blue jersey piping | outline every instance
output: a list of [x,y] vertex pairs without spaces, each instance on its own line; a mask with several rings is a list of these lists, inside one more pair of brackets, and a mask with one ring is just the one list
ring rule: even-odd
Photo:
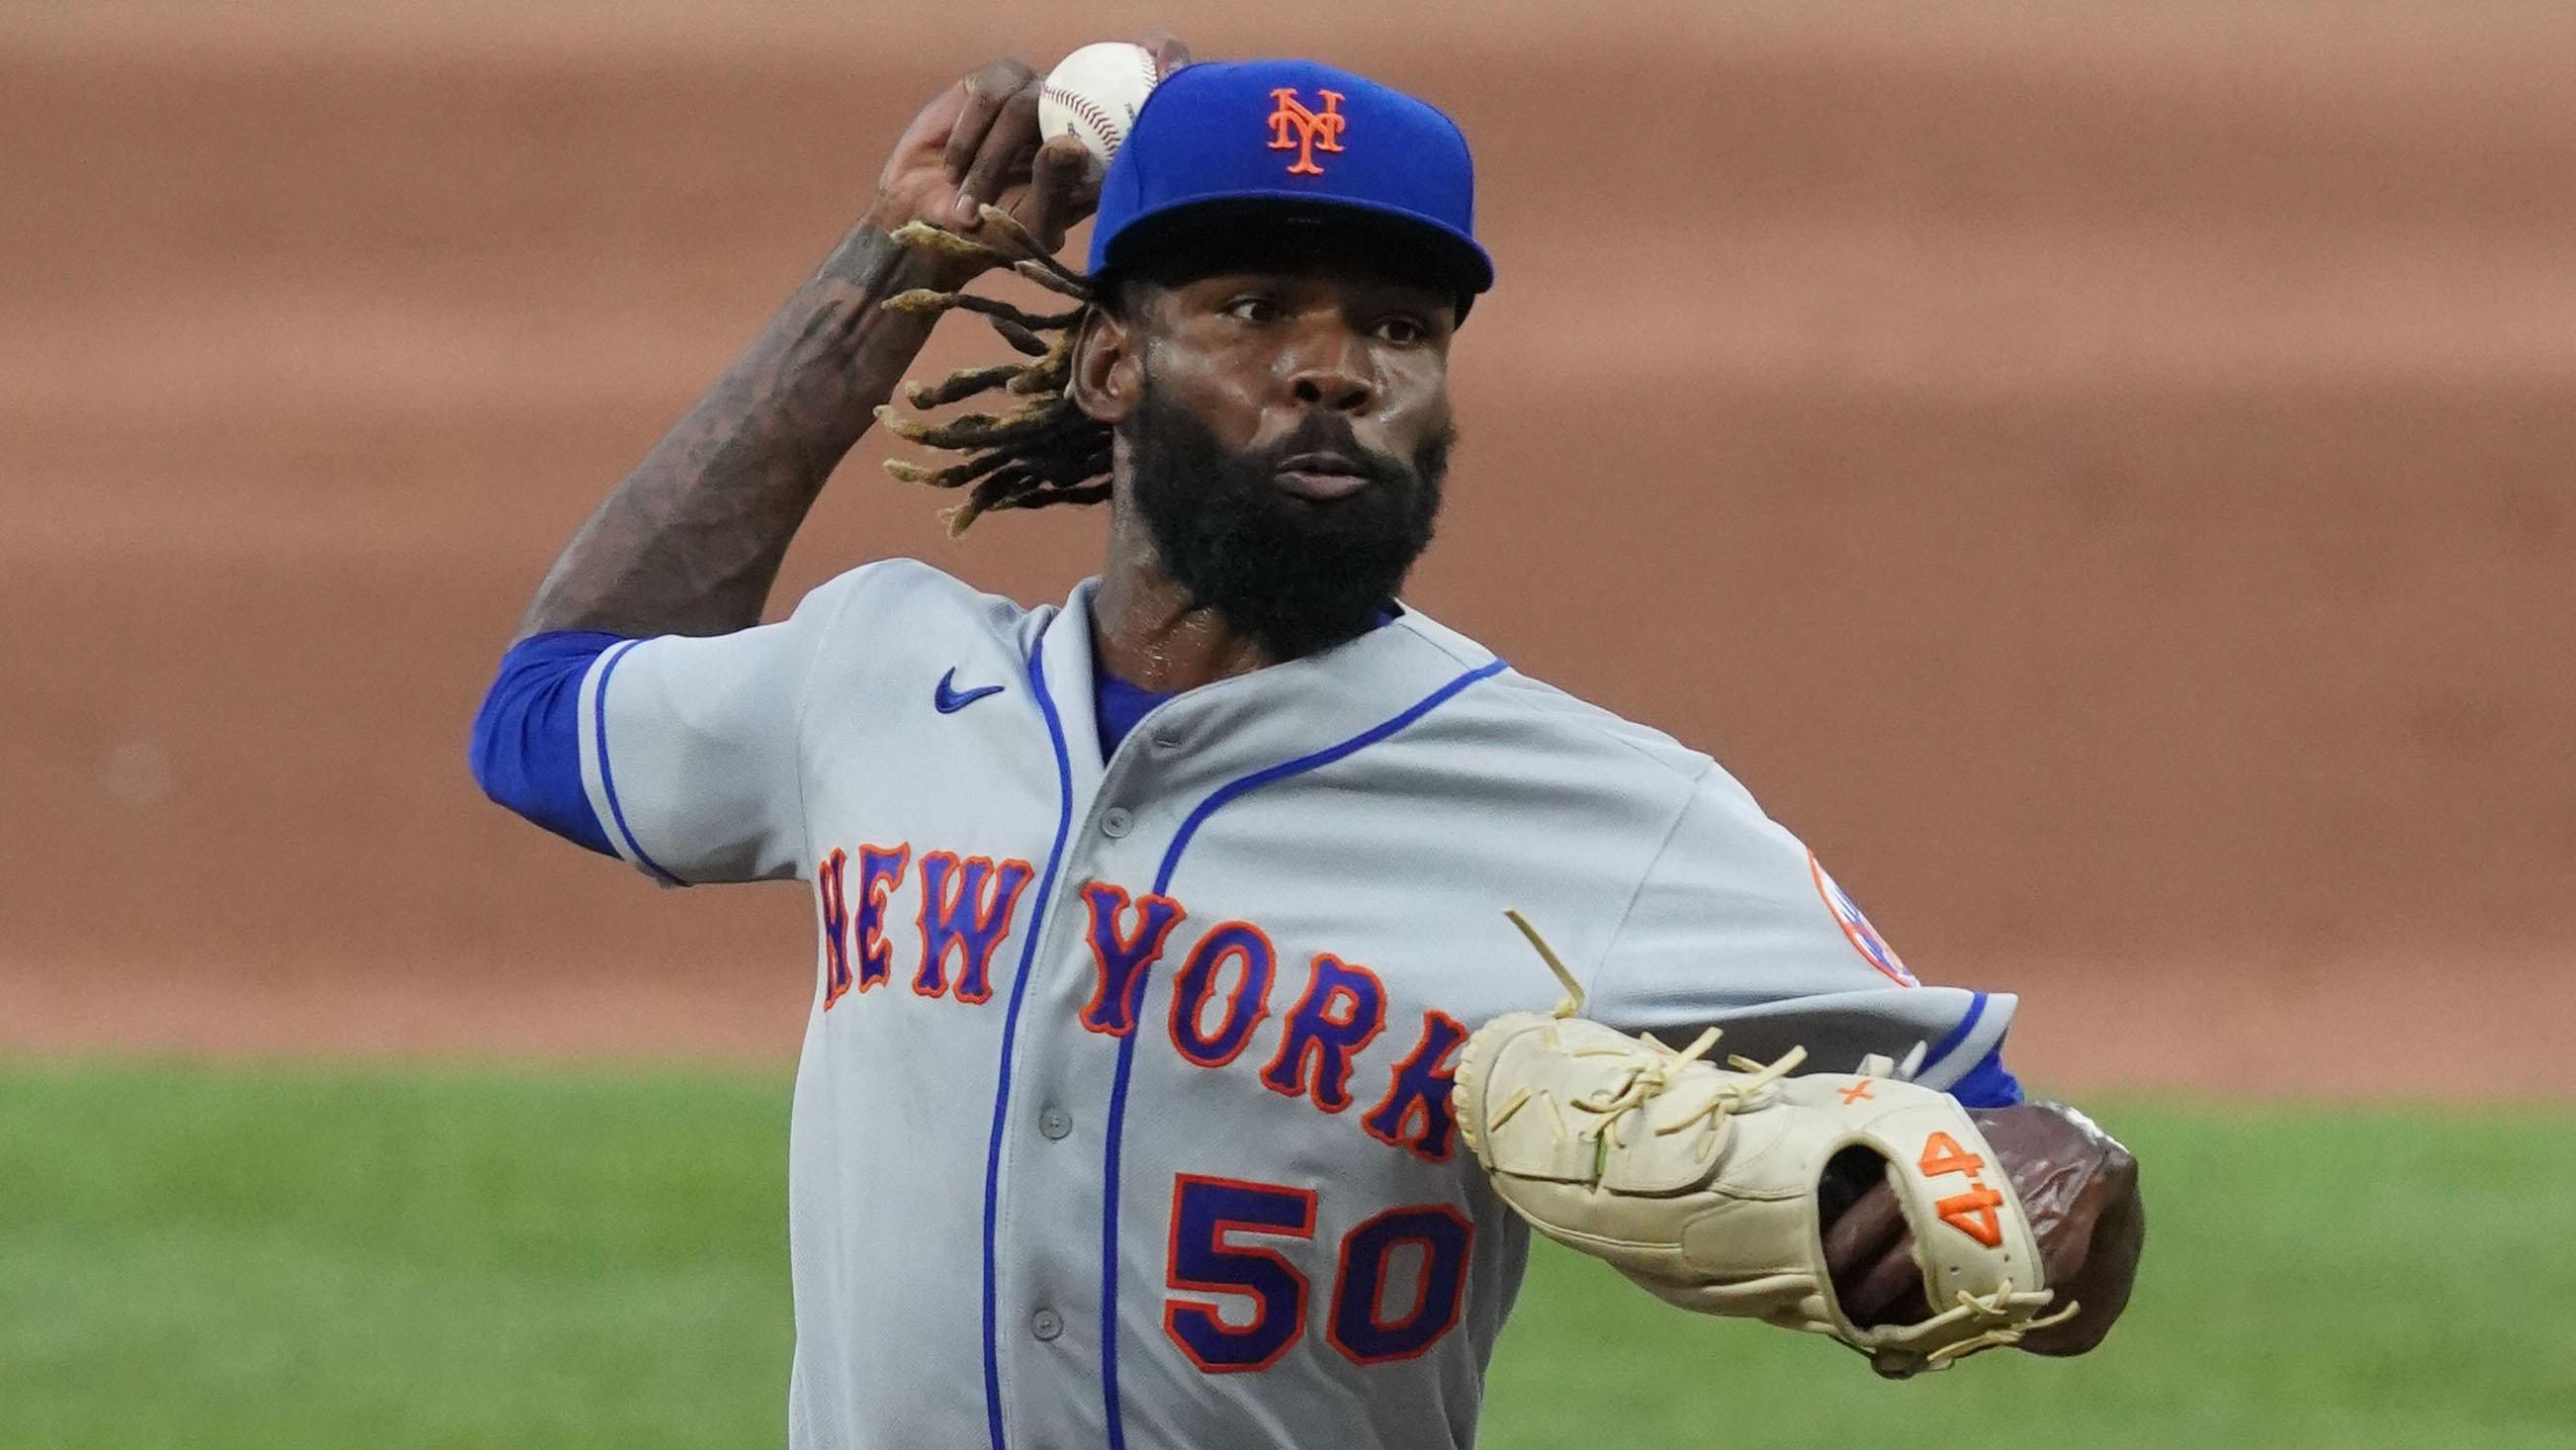
[[[1332,747],[1241,777],[1213,791],[1187,816],[1166,851],[1152,890],[1165,895],[1187,847],[1200,827],[1222,807],[1263,786],[1339,761],[1408,727],[1471,685],[1508,667],[1499,657],[1483,666],[1464,672],[1401,713]],[[1117,1369],[1118,1214],[1123,1117],[1131,1076],[1136,1030],[1133,1026],[1121,1040],[1109,1108],[1104,1169],[1101,1340],[1102,1377],[1109,1450],[1126,1450]],[[1140,972],[1139,1001],[1147,972]]]
[[1968,1009],[1958,1024],[1929,1050],[1917,1074],[1918,1078],[1930,1075],[1967,1040],[1980,1020],[1987,1006],[1988,994],[1978,990],[1973,995]]
[[1042,671],[1042,638],[1032,649],[1028,667],[1030,686],[1047,725],[1060,787],[1058,826],[1027,927],[1021,963],[1007,1004],[1000,1049],[997,1089],[984,1184],[982,1292],[983,1368],[990,1450],[1005,1450],[1006,1445],[999,1385],[997,1271],[998,1173],[1007,1120],[1016,1029],[1037,946],[1045,928],[1051,897],[1071,825],[1073,791],[1067,742]]
[[619,647],[607,655],[601,666],[593,700],[596,745],[603,792],[609,803],[613,823],[637,862],[658,879],[669,885],[685,885],[677,876],[661,867],[643,849],[628,824],[615,788],[606,732],[605,699],[609,680],[617,666],[642,641],[635,641]]

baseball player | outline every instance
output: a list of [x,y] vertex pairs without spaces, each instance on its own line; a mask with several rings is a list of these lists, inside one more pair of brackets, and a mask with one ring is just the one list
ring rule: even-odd
[[[1574,1090],[1582,1182],[1619,1189],[1628,1142],[1685,1143],[1780,1098],[1783,1053],[1936,1101],[1960,1126],[1925,1163],[1971,1183],[1939,1212],[1972,1228],[2021,1213],[2042,1264],[1963,1308],[1988,1343],[2075,1354],[2098,1342],[2126,1300],[2142,1234],[2133,1160],[2079,1113],[2025,1102],[2000,1056],[2014,998],[1918,983],[1817,859],[1707,756],[1546,686],[1397,597],[1437,515],[1450,443],[1449,342],[1495,274],[1472,229],[1469,148],[1442,112],[1369,79],[1299,59],[1196,65],[1158,39],[1163,79],[1100,180],[1077,140],[1040,141],[1031,69],[992,63],[929,103],[893,148],[872,206],[743,356],[582,526],[539,588],[474,727],[473,762],[486,793],[528,819],[671,886],[793,877],[810,883],[819,936],[789,1142],[796,1333],[789,1429],[794,1447],[1465,1446],[1528,1247],[1511,1133],[1539,1131],[1515,1078],[1561,1041],[1546,1021],[1488,1053],[1472,1121],[1452,1109],[1464,1048],[1489,1018],[1527,1025],[1561,990],[1503,908],[1543,932],[1607,1058],[1638,1054],[1610,1095]],[[897,472],[957,492],[956,528],[994,510],[1106,501],[1106,562],[1060,604],[1023,608],[910,559],[865,563],[758,623],[782,554],[830,472],[876,418],[941,312],[986,317],[1019,359],[911,390],[917,407],[983,396],[1000,404],[938,424],[886,410],[896,430],[957,458]],[[1933,1315],[1903,1173],[1802,1172],[1820,1297],[1852,1334]],[[1007,265],[1061,296],[1052,313],[962,293],[970,279]],[[1067,228],[1097,207],[1087,269],[1053,259]],[[1743,1069],[1712,1066],[1709,1027]]]

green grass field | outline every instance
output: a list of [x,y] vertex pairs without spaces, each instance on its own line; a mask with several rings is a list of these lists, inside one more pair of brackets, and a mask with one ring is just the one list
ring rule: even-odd
[[[0,1447],[778,1446],[789,1330],[783,1220],[784,1081],[741,1077],[24,1065],[0,1067]],[[2075,1363],[1991,1355],[1948,1375],[1891,1386],[1829,1342],[1673,1313],[1571,1255],[1543,1251],[1494,1368],[1482,1444],[1512,1450],[1648,1436],[1655,1445],[1990,1447],[2567,1447],[2576,1439],[2576,1282],[2576,1114],[2352,1113],[2126,1103],[2103,1112],[2145,1163],[2151,1217],[2145,1279],[2128,1321],[2101,1354]]]

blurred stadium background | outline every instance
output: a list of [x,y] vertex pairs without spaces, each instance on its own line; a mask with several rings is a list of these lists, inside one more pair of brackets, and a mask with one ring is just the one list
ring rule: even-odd
[[[564,537],[855,217],[888,141],[924,98],[977,61],[1167,26],[1208,56],[1307,52],[1380,75],[1451,108],[1475,143],[1500,285],[1458,343],[1463,446],[1450,519],[1411,596],[1527,669],[1712,750],[1821,852],[1923,975],[2026,994],[2012,1059],[2037,1086],[2099,1104],[2145,1160],[2153,1229],[2139,1308],[2101,1356],[1880,1387],[1826,1345],[1673,1316],[1548,1257],[1495,1372],[1487,1443],[1530,1447],[1607,1433],[1932,1444],[2538,1446],[2576,1444],[2576,1270],[2559,1235],[2576,1182],[2570,887],[2576,876],[2576,140],[2576,9],[2543,0],[2062,0],[1220,5],[500,0],[365,6],[311,0],[0,0],[0,1379],[0,1446],[777,1444],[785,1370],[784,1085],[808,991],[809,913],[790,889],[663,894],[482,803],[462,764],[466,720],[529,589]],[[862,557],[910,552],[1026,599],[1057,598],[1097,557],[1092,517],[1001,518],[952,546],[926,498],[883,480],[867,439],[797,546],[779,602]]]

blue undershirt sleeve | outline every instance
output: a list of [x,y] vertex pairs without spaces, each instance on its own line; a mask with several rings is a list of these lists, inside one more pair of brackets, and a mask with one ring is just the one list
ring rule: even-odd
[[578,726],[579,688],[595,659],[627,637],[598,631],[555,631],[530,636],[509,648],[473,722],[469,753],[475,779],[490,799],[555,834],[603,855],[616,855],[590,801],[582,779]]
[[1950,1095],[1964,1106],[1972,1108],[1997,1108],[2018,1105],[2026,1099],[2023,1090],[2016,1077],[2004,1066],[1998,1046],[1948,1088]]

